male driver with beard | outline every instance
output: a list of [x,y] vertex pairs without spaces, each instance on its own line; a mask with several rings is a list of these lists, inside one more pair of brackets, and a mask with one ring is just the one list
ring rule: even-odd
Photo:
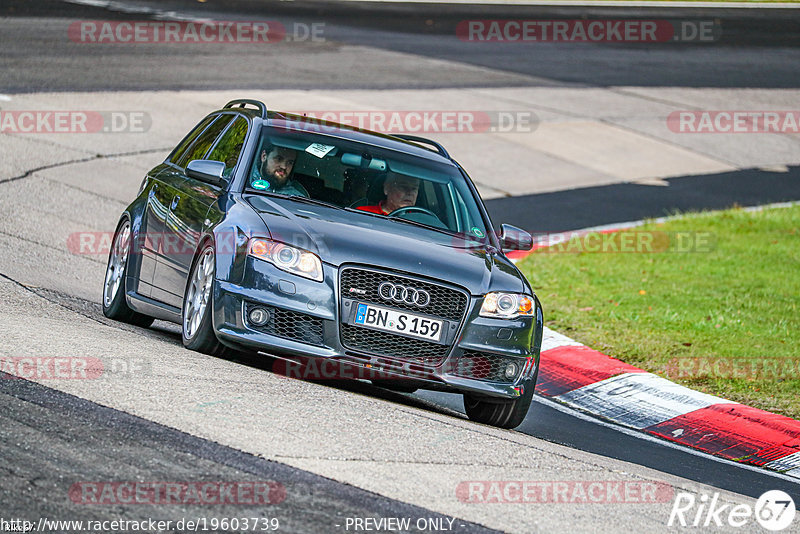
[[258,167],[253,171],[250,184],[252,188],[286,195],[309,197],[309,194],[302,184],[290,177],[296,158],[296,150],[272,145],[264,148],[261,153]]

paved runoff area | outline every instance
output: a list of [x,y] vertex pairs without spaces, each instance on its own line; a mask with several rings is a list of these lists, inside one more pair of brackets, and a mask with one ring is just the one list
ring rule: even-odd
[[147,150],[148,154],[128,157],[126,166],[135,177],[161,159],[169,147],[207,112],[236,97],[259,98],[272,107],[392,133],[411,132],[439,140],[470,173],[485,199],[540,193],[607,184],[628,183],[662,186],[667,178],[721,173],[750,168],[765,168],[775,173],[800,162],[800,112],[788,111],[800,97],[800,91],[788,89],[706,89],[617,87],[613,88],[518,88],[356,91],[234,91],[134,93],[71,93],[16,95],[3,101],[2,130],[5,135],[0,173],[7,179],[29,172],[32,164],[47,165],[78,160],[97,154],[109,156]]
[[[292,110],[380,111],[403,109],[502,110],[512,113],[535,111],[537,128],[524,132],[425,133],[443,142],[468,169],[487,198],[634,180],[658,187],[660,179],[763,165],[780,166],[800,163],[800,151],[795,137],[766,134],[754,143],[752,136],[716,136],[672,133],[664,119],[671,111],[735,102],[738,108],[786,109],[800,94],[787,90],[513,89],[420,91],[318,91],[312,96],[304,91],[127,92],[11,95],[2,100],[3,112],[39,110],[35,133],[21,131],[32,123],[19,113],[12,115],[19,133],[4,131],[0,145],[0,287],[3,303],[0,325],[4,357],[67,358],[72,364],[116,370],[84,380],[30,376],[32,382],[264,459],[276,461],[461,521],[465,530],[473,523],[503,530],[561,532],[614,530],[622,521],[636,529],[659,530],[668,522],[676,494],[719,495],[720,502],[753,504],[751,499],[638,466],[544,442],[526,435],[470,424],[460,414],[397,395],[381,398],[362,392],[280,378],[262,368],[264,364],[216,359],[184,350],[173,326],[160,323],[148,331],[107,322],[98,311],[108,244],[120,212],[135,194],[144,173],[163,159],[180,137],[211,110],[236,97],[256,98]],[[652,389],[662,379],[634,370],[609,371],[597,385],[580,381],[580,375],[558,383],[558,357],[566,348],[548,338],[543,365],[542,392],[564,403],[673,440],[676,435],[675,421],[696,409],[721,410],[726,401],[684,391],[663,397]],[[87,476],[77,469],[47,481],[54,501]],[[629,398],[647,402],[622,405],[601,402],[615,387],[638,392]],[[85,120],[95,133],[39,131],[62,126]],[[297,505],[303,486],[279,480],[286,488],[286,503]],[[71,501],[55,509],[79,518],[86,508]],[[275,504],[268,512],[293,516],[289,504]],[[47,117],[47,111],[73,111],[67,118]],[[330,517],[330,531],[336,530],[345,518]],[[794,468],[791,457],[784,456],[781,472]],[[520,507],[520,502],[560,504]],[[177,512],[163,513],[164,519],[176,519]],[[588,490],[598,502],[580,496]]]

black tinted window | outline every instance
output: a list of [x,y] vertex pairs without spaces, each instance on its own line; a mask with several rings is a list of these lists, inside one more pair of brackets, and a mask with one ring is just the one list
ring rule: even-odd
[[217,120],[200,135],[191,147],[178,161],[178,166],[185,167],[191,161],[203,158],[219,135],[233,118],[233,115],[221,115]]
[[180,144],[173,152],[173,153],[169,159],[170,162],[177,163],[184,154],[186,150],[216,117],[217,116],[210,116],[201,121],[195,128]]
[[243,145],[248,129],[248,121],[242,117],[237,117],[231,125],[219,139],[216,145],[207,159],[223,162],[226,166],[224,173],[225,176],[229,176],[237,164]]

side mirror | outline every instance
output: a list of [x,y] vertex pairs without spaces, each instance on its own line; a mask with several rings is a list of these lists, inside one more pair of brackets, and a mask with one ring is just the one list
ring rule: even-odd
[[514,226],[502,223],[499,238],[503,251],[520,250],[527,251],[532,249],[533,245],[533,237],[527,232]]
[[187,165],[186,170],[187,176],[197,179],[201,181],[220,186],[227,183],[223,175],[225,168],[225,164],[219,161],[207,160],[193,160]]

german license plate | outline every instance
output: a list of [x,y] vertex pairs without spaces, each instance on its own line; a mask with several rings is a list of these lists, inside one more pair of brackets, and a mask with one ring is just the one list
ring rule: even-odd
[[377,306],[359,303],[356,312],[355,324],[366,326],[386,331],[406,334],[415,337],[433,341],[440,341],[442,334],[443,322],[400,311],[388,309]]

